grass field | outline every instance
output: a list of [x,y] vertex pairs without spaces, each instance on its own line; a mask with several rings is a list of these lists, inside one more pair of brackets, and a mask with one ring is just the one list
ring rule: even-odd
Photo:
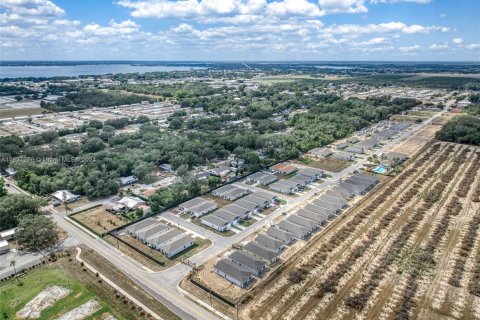
[[54,319],[90,300],[96,298],[101,304],[101,309],[92,315],[91,319],[98,318],[103,314],[108,313],[115,316],[118,319],[124,319],[121,315],[117,314],[113,307],[104,301],[98,298],[96,294],[81,284],[78,280],[71,276],[64,270],[54,267],[43,267],[21,278],[23,286],[19,286],[16,281],[12,280],[1,287],[0,312],[4,319],[16,319],[15,313],[20,310],[32,299],[39,293],[50,285],[54,285],[70,289],[71,293],[43,311],[39,319]]
[[24,108],[22,109],[0,109],[0,118],[8,118],[25,116],[40,115],[38,114],[48,113],[49,111],[45,109],[39,108]]
[[128,222],[123,219],[121,215],[115,215],[107,211],[106,210],[106,206],[100,206],[79,213],[74,215],[74,218],[98,233],[101,234],[124,225]]

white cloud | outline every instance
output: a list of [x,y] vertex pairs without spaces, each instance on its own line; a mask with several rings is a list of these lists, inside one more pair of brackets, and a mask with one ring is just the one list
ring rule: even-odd
[[453,41],[453,43],[459,45],[463,43],[463,39],[461,38],[454,38]]
[[132,10],[131,16],[137,18],[155,18],[159,19],[174,18],[187,18],[194,19],[205,22],[232,21],[250,23],[253,17],[283,17],[287,16],[316,17],[336,13],[363,13],[369,11],[364,4],[365,0],[320,0],[316,3],[306,0],[279,0],[271,2],[264,0],[181,0],[177,1],[165,0],[119,0],[117,4]]
[[445,50],[449,48],[448,44],[437,44],[435,43],[429,46],[431,47],[428,47],[432,50]]
[[402,46],[398,48],[400,50],[398,51],[405,52],[411,52],[419,50],[421,47],[418,45],[415,45],[411,46]]
[[10,11],[12,13],[20,15],[37,16],[61,16],[65,14],[64,10],[57,6],[52,1],[46,0],[2,0],[0,3],[0,8]]
[[480,43],[475,43],[471,44],[465,45],[465,48],[470,49],[480,49]]
[[371,3],[375,3],[373,4],[380,3],[390,3],[388,4],[403,2],[407,2],[421,4],[427,4],[432,2],[432,0],[371,0]]

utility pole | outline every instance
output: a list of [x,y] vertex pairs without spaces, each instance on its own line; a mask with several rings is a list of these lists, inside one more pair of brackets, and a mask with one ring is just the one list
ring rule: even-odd
[[67,198],[65,191],[64,193],[63,191],[62,195],[63,203],[64,203],[65,213],[66,217],[68,214]]

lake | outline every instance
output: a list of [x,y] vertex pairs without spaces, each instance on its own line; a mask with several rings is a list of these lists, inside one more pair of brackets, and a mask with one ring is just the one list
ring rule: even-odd
[[59,65],[37,66],[30,65],[18,66],[0,66],[0,78],[16,78],[39,77],[73,77],[83,75],[96,75],[122,73],[136,73],[159,72],[182,71],[186,71],[194,69],[206,69],[202,67],[178,66],[150,66],[121,64],[80,64],[78,65]]

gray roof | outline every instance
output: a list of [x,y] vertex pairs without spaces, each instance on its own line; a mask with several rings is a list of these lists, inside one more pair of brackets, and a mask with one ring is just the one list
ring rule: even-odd
[[221,209],[219,209],[213,213],[213,215],[229,222],[232,222],[239,218],[239,216],[228,211]]
[[261,171],[260,171],[258,172],[257,172],[248,176],[248,179],[252,180],[256,180],[266,175],[266,173]]
[[330,210],[337,211],[341,209],[342,209],[342,205],[338,204],[334,204],[326,201],[322,199],[316,199],[311,203],[318,206],[323,207]]
[[292,177],[292,178],[287,181],[289,181],[300,184],[305,185],[311,182],[312,180],[312,176],[308,176],[303,174],[298,173],[295,177]]
[[347,198],[353,195],[353,193],[351,191],[344,188],[339,184],[331,189],[331,193],[332,192],[335,194],[341,195],[346,198]]
[[206,210],[210,211],[215,209],[217,207],[215,203],[211,202],[206,202],[192,208],[189,210],[195,213],[200,213],[205,211]]
[[[253,211],[260,206],[259,205],[244,199],[241,199],[236,201],[232,204],[236,204],[235,205],[245,209],[245,210],[252,211]],[[264,202],[263,200],[262,203]]]
[[342,206],[344,206],[348,203],[347,202],[346,200],[335,197],[332,196],[327,194],[322,194],[317,200],[324,201],[344,207]]
[[305,168],[301,170],[300,169],[299,174],[300,174],[312,177],[319,175],[319,176],[323,175],[323,171],[318,169],[312,168]]
[[280,222],[278,226],[282,229],[287,231],[295,235],[295,236],[299,236],[299,237],[307,235],[309,232],[310,231],[306,228],[299,225],[293,223],[289,221],[284,220]]
[[340,193],[338,192],[333,191],[333,189],[332,189],[325,192],[325,195],[339,199],[343,201],[347,202],[346,197]]
[[297,211],[297,215],[303,217],[316,221],[318,223],[322,223],[328,219],[328,215],[326,214],[320,214],[304,209],[300,209]]
[[225,196],[227,196],[240,197],[240,196],[245,194],[248,193],[248,190],[243,188],[235,188],[230,191],[223,194]]
[[182,236],[177,238],[178,239],[171,239],[167,242],[161,245],[160,249],[165,252],[170,252],[175,251],[190,243],[194,243],[194,239],[189,235],[185,234],[182,234]]
[[262,206],[266,203],[270,201],[263,198],[259,197],[255,194],[253,194],[245,197],[238,201],[244,200],[252,203],[258,206]]
[[270,249],[265,247],[257,242],[253,241],[249,241],[243,248],[245,250],[253,254],[254,255],[259,257],[267,261],[270,261],[278,257],[278,253]]
[[251,254],[245,251],[237,250],[236,249],[229,257],[229,259],[233,261],[235,263],[240,264],[256,271],[259,272],[265,268],[266,262],[262,260],[257,258]]
[[291,222],[310,229],[313,228],[317,227],[319,224],[318,222],[304,217],[300,216],[296,214],[292,214],[286,219]]
[[262,191],[258,191],[253,194],[253,195],[260,198],[264,199],[268,201],[271,201],[278,197],[276,195],[272,195],[268,193]]
[[345,180],[346,183],[349,183],[363,187],[367,187],[373,184],[373,182],[371,181],[367,181],[362,179],[358,180],[359,178],[354,177],[350,177]]
[[218,227],[223,227],[229,223],[229,222],[221,218],[216,216],[213,214],[212,214],[201,218],[201,221],[205,221]]
[[255,239],[255,241],[267,248],[274,250],[278,250],[284,246],[282,245],[284,245],[282,241],[276,239],[264,234],[259,234]]
[[246,214],[250,211],[242,207],[240,207],[234,204],[229,204],[231,205],[224,206],[223,209],[224,210],[228,211],[238,216],[242,216]]
[[312,204],[308,204],[303,208],[306,210],[307,210],[311,211],[315,213],[329,216],[333,214],[336,211],[330,208],[325,208],[327,207],[316,205],[318,204],[310,203]]
[[177,229],[171,229],[170,231],[164,232],[159,233],[148,238],[148,243],[155,246],[163,243],[183,233]]
[[266,233],[273,238],[283,241],[285,243],[290,243],[295,237],[295,235],[291,233],[281,229],[274,227],[270,227],[267,231]]
[[128,232],[135,233],[135,232],[154,224],[157,224],[158,222],[158,221],[152,218],[147,218],[147,219],[140,221],[127,227],[126,229]]
[[140,230],[135,233],[136,236],[142,239],[145,239],[149,237],[150,236],[168,229],[170,227],[164,224],[158,223],[158,224],[146,227],[146,228]]
[[226,186],[219,187],[219,188],[214,190],[213,192],[217,193],[221,195],[222,195],[238,187],[231,185],[224,185]]
[[207,200],[201,197],[197,197],[197,198],[192,199],[181,204],[179,205],[181,206],[188,209],[195,207],[207,201]]
[[252,274],[252,273],[245,268],[238,265],[231,261],[227,259],[224,259],[220,260],[216,263],[215,268],[233,278],[236,279],[242,283],[246,282],[247,281],[251,278]]

